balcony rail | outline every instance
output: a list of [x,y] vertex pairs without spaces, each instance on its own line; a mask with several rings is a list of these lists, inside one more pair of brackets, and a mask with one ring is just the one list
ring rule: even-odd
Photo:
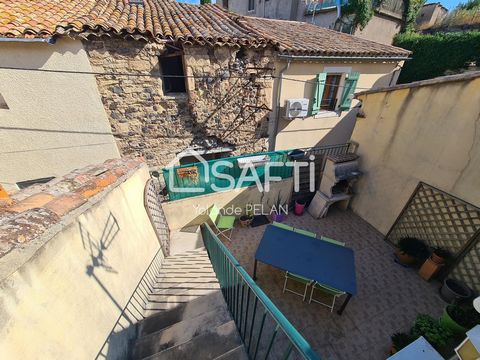
[[[240,181],[241,175],[245,175],[243,179],[253,176],[257,178],[262,183],[264,182],[265,168],[267,163],[275,162],[284,163],[288,160],[288,151],[276,151],[272,152],[258,153],[199,162],[191,164],[171,167],[163,169],[163,174],[169,198],[170,201],[175,200],[213,193],[219,188],[227,188],[229,185],[229,180],[225,179],[227,175],[231,176],[235,182],[234,187],[237,188],[250,186],[255,184],[254,180],[244,181]],[[293,167],[283,166],[270,167],[270,176],[280,177],[282,179],[292,177]],[[242,168],[243,161],[248,158],[255,158],[269,159],[265,162],[258,162],[254,173],[250,170]],[[189,191],[189,189],[199,189],[194,191]],[[220,174],[225,176],[218,176]]]
[[[306,6],[305,13],[306,15],[310,15],[316,13],[318,13],[322,11],[334,8],[336,8],[337,4],[336,0],[318,0],[320,1],[312,2]],[[341,0],[340,2],[341,6],[345,5],[347,4],[348,0]]]
[[319,360],[319,358],[308,343],[260,288],[225,246],[218,238],[207,224],[201,226],[204,242],[229,310],[232,315],[249,357],[254,360],[260,357],[264,359],[272,358],[286,360],[291,356],[293,351],[303,359]]

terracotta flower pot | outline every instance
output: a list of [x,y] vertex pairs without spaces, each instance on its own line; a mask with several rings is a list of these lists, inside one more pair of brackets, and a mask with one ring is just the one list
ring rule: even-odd
[[419,274],[424,280],[428,281],[437,274],[440,269],[443,265],[435,262],[431,259],[429,257],[423,264],[420,268],[419,270]]
[[443,264],[445,261],[446,260],[442,257],[438,255],[433,252],[431,256],[431,260],[437,264]]
[[416,258],[401,251],[397,248],[396,251],[396,255],[399,262],[405,265],[411,265],[415,263],[416,259]]

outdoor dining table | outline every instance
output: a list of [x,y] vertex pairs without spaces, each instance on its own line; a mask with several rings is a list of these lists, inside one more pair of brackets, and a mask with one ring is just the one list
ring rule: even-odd
[[353,295],[357,293],[356,282],[354,252],[350,248],[330,243],[325,241],[268,224],[255,254],[255,259],[253,279],[256,280],[257,265],[258,261],[301,276],[336,289],[346,292],[347,296],[338,312],[340,316]]

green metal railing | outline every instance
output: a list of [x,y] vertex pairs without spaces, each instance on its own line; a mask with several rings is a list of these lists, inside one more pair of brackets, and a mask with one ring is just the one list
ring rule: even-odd
[[[266,165],[257,166],[254,173],[250,170],[245,170],[239,167],[238,160],[242,158],[263,155],[269,158],[269,163],[276,162],[281,162],[285,163],[288,159],[288,151],[277,151],[273,152],[257,153],[207,161],[184,165],[166,168],[163,169],[163,174],[170,201],[208,194],[216,192],[215,187],[220,188],[227,188],[230,182],[222,176],[215,176],[214,171],[226,176],[229,175],[235,180],[234,187],[247,187],[255,184],[255,181],[239,181],[242,171],[246,177],[255,176],[262,183],[264,183],[265,169]],[[270,176],[275,176],[283,179],[291,177],[293,168],[285,166],[270,167]],[[179,191],[174,189],[186,189],[190,188],[203,189],[200,191]],[[181,176],[182,170],[191,172],[194,176]],[[226,165],[217,166],[221,160]]]
[[287,360],[294,351],[303,359],[320,359],[308,343],[260,288],[210,228],[207,224],[201,226],[204,242],[229,310],[233,317],[250,359],[267,358]]
[[[322,0],[324,1],[313,2],[307,5],[305,12],[306,15],[309,15],[320,12],[323,10],[335,8],[337,4],[336,0]],[[341,0],[340,2],[341,6],[345,5],[349,2],[346,0]]]

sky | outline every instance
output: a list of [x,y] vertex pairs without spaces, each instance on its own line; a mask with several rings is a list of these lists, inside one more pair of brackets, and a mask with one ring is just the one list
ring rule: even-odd
[[[453,10],[460,2],[465,2],[468,0],[463,1],[459,0],[427,0],[427,3],[440,1],[442,5],[449,9],[449,10]],[[199,0],[176,0],[179,2],[194,4],[197,4],[201,1]],[[214,2],[213,0],[212,3]]]

